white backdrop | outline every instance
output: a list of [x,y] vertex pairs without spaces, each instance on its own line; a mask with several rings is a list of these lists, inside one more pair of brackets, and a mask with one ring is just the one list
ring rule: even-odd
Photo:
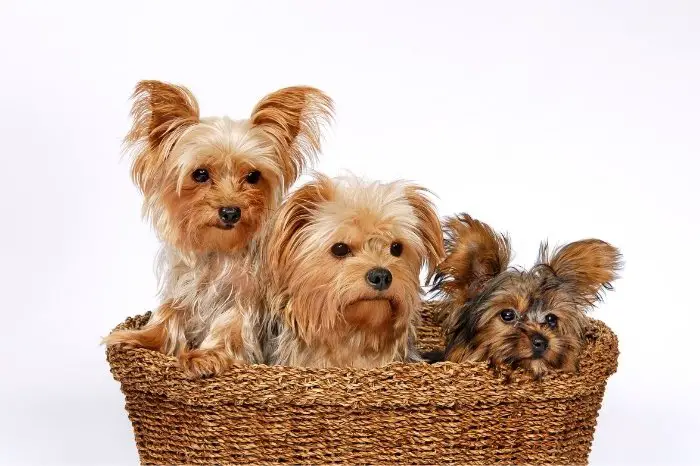
[[337,102],[337,118],[318,168],[333,175],[344,169],[380,179],[406,178],[421,182],[437,193],[441,215],[465,211],[511,234],[518,264],[531,265],[541,239],[559,243],[596,236],[619,246],[627,259],[622,281],[595,313],[620,335],[620,371],[610,379],[591,455],[591,464],[700,464],[700,396],[697,373],[698,278],[700,223],[698,215],[700,152],[700,3],[691,1],[485,2],[354,1],[350,2],[251,2],[163,2],[7,3],[0,5],[0,151],[5,172],[0,186],[2,265],[0,424],[0,464],[136,464],[137,455],[118,384],[111,377],[99,339],[124,318],[156,306],[152,265],[157,246],[152,230],[140,217],[140,197],[128,177],[128,163],[120,158],[120,141],[128,129],[129,93],[139,79],[160,79],[188,85],[199,99],[203,115],[247,116],[254,103],[266,93],[293,84],[311,84],[328,92]]

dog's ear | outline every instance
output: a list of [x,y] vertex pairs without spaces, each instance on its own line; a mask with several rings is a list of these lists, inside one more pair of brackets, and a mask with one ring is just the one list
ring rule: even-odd
[[294,256],[298,254],[304,254],[300,250],[305,227],[313,220],[319,205],[332,199],[334,195],[334,186],[331,178],[318,174],[315,180],[304,185],[292,193],[288,197],[276,213],[271,221],[265,247],[265,261],[274,282],[279,285],[281,278],[286,276]]
[[132,167],[132,179],[147,196],[151,192],[158,179],[162,176],[162,166],[170,150],[184,130],[199,121],[199,108],[196,100],[189,90],[184,87],[151,80],[138,82],[132,95],[133,103],[131,113],[133,120],[132,126],[124,141],[126,147],[134,152]]
[[436,288],[449,296],[456,297],[461,303],[475,296],[482,288],[485,283],[507,269],[511,256],[510,242],[506,235],[496,233],[490,226],[463,213],[456,216],[448,218],[444,221],[445,244],[447,257],[439,266],[434,278]]
[[603,241],[595,239],[588,239],[568,244],[558,249],[550,256],[546,242],[541,245],[539,262],[548,265],[557,278],[569,286],[576,295],[584,300],[587,305],[591,305],[601,299],[601,289],[612,289],[611,282],[618,277],[617,273],[622,267],[622,257],[618,249]]
[[425,188],[415,185],[407,186],[405,195],[418,221],[418,233],[426,249],[425,263],[428,265],[429,273],[433,273],[438,264],[444,259],[445,253],[440,222],[439,218],[436,212],[435,207],[428,197],[429,192]]
[[323,126],[333,118],[333,103],[330,97],[319,90],[311,87],[297,86],[282,89],[266,96],[257,104],[252,113],[251,120],[253,126],[261,129],[271,140],[282,166],[283,180],[286,190],[290,187],[300,175],[303,170],[316,156],[320,150]]

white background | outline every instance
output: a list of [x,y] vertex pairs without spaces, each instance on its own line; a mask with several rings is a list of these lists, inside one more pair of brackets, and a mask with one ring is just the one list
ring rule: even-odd
[[2,320],[0,327],[0,464],[136,464],[137,455],[118,384],[111,377],[99,339],[124,318],[157,305],[152,264],[157,245],[153,232],[140,217],[140,196],[129,180],[127,161],[120,158],[120,142],[128,128],[129,95],[139,79],[160,79],[188,85],[200,101],[203,115],[245,116],[264,94],[288,85],[309,84],[325,90],[337,101],[337,118],[318,168],[333,175],[345,169],[380,179],[406,178],[425,184],[438,195],[441,215],[465,211],[511,234],[518,264],[531,265],[542,238],[558,243],[599,236],[621,248],[627,260],[623,278],[596,313],[620,336],[620,371],[610,379],[590,459],[592,464],[699,464],[700,412],[697,347],[699,239],[700,3],[691,1],[443,2],[267,2],[254,0],[224,4],[159,2],[3,3],[0,7],[0,151],[4,168],[0,185]]

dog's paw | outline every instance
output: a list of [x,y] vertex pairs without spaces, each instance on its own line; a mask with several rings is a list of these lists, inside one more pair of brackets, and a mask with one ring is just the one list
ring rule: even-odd
[[123,331],[117,331],[102,339],[102,344],[108,347],[116,347],[126,349],[142,348],[144,346],[141,340],[135,332]]
[[122,341],[124,342],[119,342],[108,344],[107,346],[111,347],[115,347],[121,349],[134,349],[141,348],[143,347],[136,342],[134,341]]
[[189,379],[196,379],[214,376],[220,374],[231,365],[220,352],[209,350],[196,349],[182,353],[178,359],[180,365]]

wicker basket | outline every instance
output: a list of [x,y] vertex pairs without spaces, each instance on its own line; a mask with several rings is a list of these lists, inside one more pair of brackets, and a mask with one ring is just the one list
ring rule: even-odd
[[[551,374],[538,383],[517,372],[507,381],[481,364],[394,364],[377,369],[311,369],[274,366],[240,366],[219,377],[194,381],[186,379],[173,358],[150,350],[110,348],[106,353],[114,376],[121,384],[142,464],[318,463],[407,464],[465,463],[470,464],[586,464],[607,379],[617,369],[617,338],[603,323],[592,320],[579,374]],[[428,324],[419,331],[423,349],[431,349],[441,343],[438,328]],[[149,320],[147,315],[128,319],[117,328],[137,328]],[[430,322],[430,311],[425,311],[426,322]]]

